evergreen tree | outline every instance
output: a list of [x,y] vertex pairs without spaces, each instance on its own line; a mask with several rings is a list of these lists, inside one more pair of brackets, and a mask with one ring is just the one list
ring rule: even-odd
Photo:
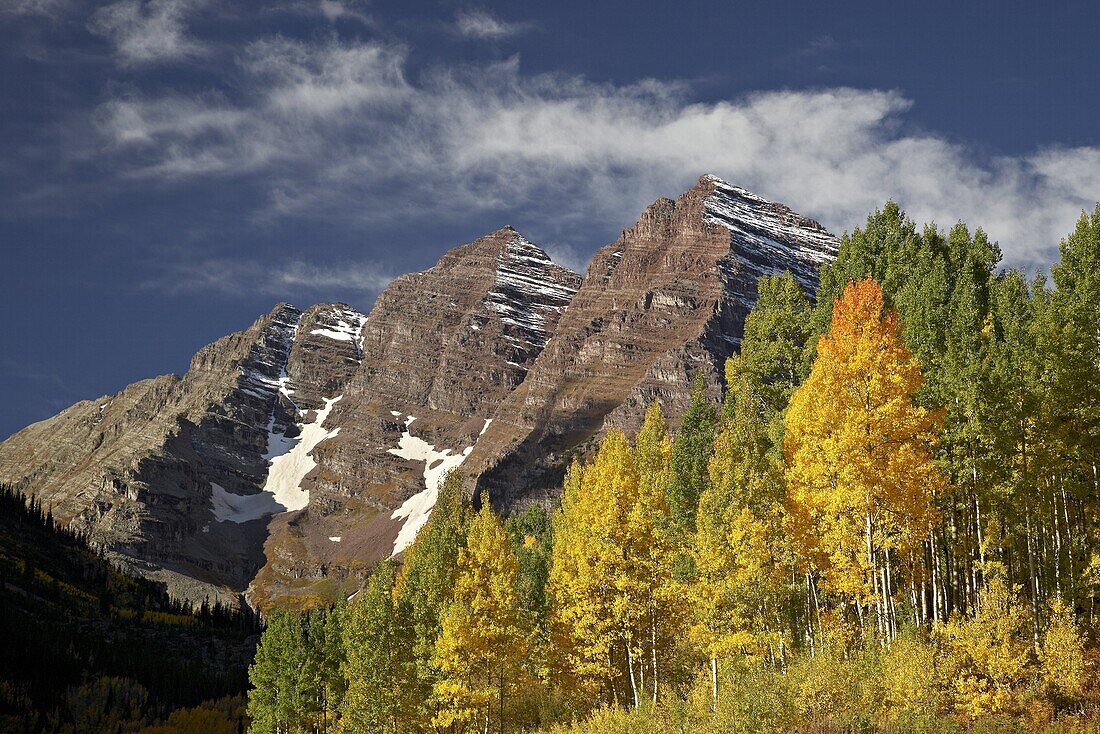
[[549,513],[540,505],[530,505],[523,512],[508,518],[507,528],[512,537],[519,564],[519,578],[518,585],[523,607],[533,613],[541,634],[544,630],[548,612],[547,588],[553,543],[552,519]]
[[812,317],[813,306],[801,287],[788,271],[779,276],[763,276],[758,282],[758,301],[745,321],[740,353],[728,362],[726,368],[727,385],[732,392],[732,386],[744,379],[753,386],[760,411],[768,421],[785,411],[791,393],[808,375],[816,343]]
[[695,381],[689,407],[684,414],[673,444],[669,461],[668,480],[666,499],[669,509],[669,533],[671,542],[681,549],[675,570],[676,578],[687,579],[691,574],[689,544],[695,532],[696,512],[700,496],[709,483],[708,462],[718,425],[717,414],[706,393],[705,384],[701,375]]

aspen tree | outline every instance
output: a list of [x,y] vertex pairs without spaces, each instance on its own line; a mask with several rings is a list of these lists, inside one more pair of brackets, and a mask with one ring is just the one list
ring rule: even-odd
[[830,588],[852,603],[866,632],[865,612],[873,611],[877,635],[888,640],[896,632],[891,595],[897,590],[898,562],[926,537],[934,516],[931,503],[933,489],[944,484],[933,455],[938,425],[937,415],[913,403],[913,396],[923,381],[917,361],[901,341],[897,311],[884,309],[882,292],[875,280],[867,279],[849,285],[836,303],[829,332],[819,340],[817,357],[807,381],[793,394],[786,418],[784,446],[790,528],[803,557],[820,571]]
[[434,689],[441,706],[433,722],[440,727],[453,727],[459,731],[471,730],[504,732],[509,698],[530,684],[531,678],[527,668],[532,640],[532,616],[522,608],[518,587],[519,565],[507,531],[486,502],[470,524],[465,548],[460,552],[453,596],[442,615],[441,632],[437,642],[435,660],[442,674]]

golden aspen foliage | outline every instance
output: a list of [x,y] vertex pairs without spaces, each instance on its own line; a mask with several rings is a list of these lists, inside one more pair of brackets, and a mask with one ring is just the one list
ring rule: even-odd
[[1047,691],[1052,698],[1068,701],[1078,699],[1082,694],[1086,669],[1083,638],[1074,617],[1072,608],[1059,598],[1055,598],[1050,605],[1048,623],[1039,649],[1039,660],[1041,667],[1041,678]]
[[470,523],[466,546],[460,553],[453,597],[443,612],[441,633],[437,641],[435,661],[442,675],[434,689],[440,707],[434,721],[435,725],[456,730],[503,731],[509,701],[532,682],[527,668],[531,649],[532,621],[521,605],[518,590],[518,562],[508,534],[497,516],[486,503]]
[[944,696],[941,689],[938,668],[937,651],[934,645],[918,632],[911,630],[899,636],[882,656],[881,667],[882,702],[880,718],[886,726],[894,726],[902,722],[915,726],[933,720],[944,704]]
[[790,565],[782,532],[782,508],[783,486],[781,469],[771,460],[766,425],[758,412],[756,395],[745,378],[730,386],[732,397],[727,400],[727,409],[709,464],[710,486],[701,495],[693,553],[698,575],[691,589],[694,612],[693,641],[712,659],[732,654],[756,655],[775,654],[782,642],[782,594],[789,577]]
[[933,492],[945,482],[934,461],[939,416],[912,401],[923,380],[918,362],[901,340],[901,325],[896,310],[884,308],[883,292],[874,280],[866,279],[849,284],[835,304],[829,332],[820,339],[810,375],[792,396],[785,423],[784,449],[790,533],[802,557],[823,574],[829,588],[862,605],[885,602],[879,589],[880,569],[893,558],[904,560],[926,535],[935,515],[932,504]]
[[655,517],[644,517],[638,506],[657,500],[642,500],[640,477],[634,449],[622,430],[613,430],[606,436],[593,462],[581,472],[573,468],[567,477],[561,512],[555,523],[555,541],[549,582],[554,613],[555,638],[564,645],[565,676],[590,697],[601,691],[605,700],[636,704],[641,696],[641,658],[646,650],[651,584]]
[[941,631],[949,659],[948,673],[953,690],[955,709],[965,717],[975,720],[991,714],[1011,713],[1020,707],[1023,689],[1031,677],[1033,650],[1029,632],[1031,626],[1026,608],[1018,602],[1015,591],[997,574],[988,579],[985,587],[979,595],[977,609],[972,617],[954,616]]

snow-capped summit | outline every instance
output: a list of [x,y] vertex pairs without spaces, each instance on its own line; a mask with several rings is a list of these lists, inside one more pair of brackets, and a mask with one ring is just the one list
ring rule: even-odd
[[710,189],[710,193],[704,198],[705,220],[729,230],[736,248],[733,256],[745,267],[760,275],[781,273],[789,270],[804,288],[813,290],[816,286],[820,266],[836,257],[838,240],[815,220],[799,215],[784,205],[770,201],[741,187],[731,184],[710,173],[700,179],[700,185]]
[[576,291],[579,277],[563,277],[562,269],[555,265],[547,253],[509,227],[502,231],[511,230],[512,236],[507,239],[497,258],[495,286],[485,297],[486,307],[500,315],[501,321],[516,332],[514,338],[540,348],[545,345],[551,334],[550,326],[568,305]]

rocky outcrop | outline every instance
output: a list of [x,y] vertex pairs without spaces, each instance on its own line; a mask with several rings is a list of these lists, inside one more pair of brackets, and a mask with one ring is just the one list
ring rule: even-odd
[[374,563],[405,548],[432,511],[438,479],[456,467],[505,511],[555,492],[567,457],[589,450],[597,437],[614,425],[634,431],[652,399],[674,417],[686,406],[694,376],[701,374],[717,400],[723,362],[735,350],[761,274],[789,270],[812,292],[820,264],[835,254],[836,240],[815,222],[713,177],[704,177],[678,200],[659,199],[618,240],[597,252],[583,281],[509,226],[449,252],[431,269],[394,279],[367,316],[344,304],[320,304],[303,311],[282,303],[248,328],[199,350],[183,378],[171,375],[133,384],[115,396],[83,402],[0,443],[0,477],[40,496],[59,518],[84,529],[120,561],[193,599],[245,593],[258,605],[306,603],[357,585]]

